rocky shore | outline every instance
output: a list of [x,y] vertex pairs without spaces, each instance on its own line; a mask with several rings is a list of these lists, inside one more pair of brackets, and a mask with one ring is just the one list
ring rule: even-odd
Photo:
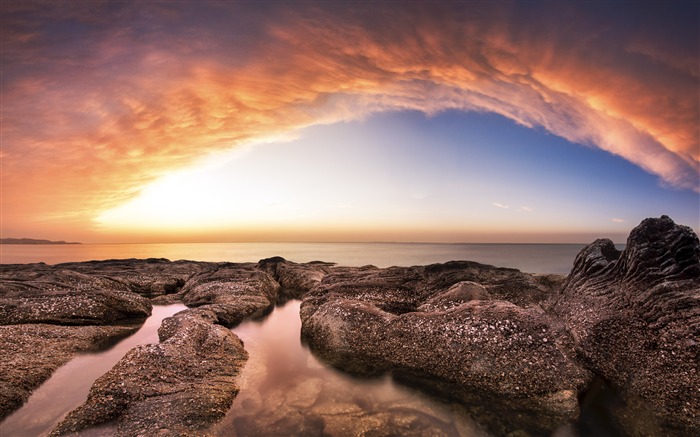
[[[592,388],[602,381],[621,393],[622,398],[606,413],[622,435],[700,435],[700,243],[692,230],[665,217],[644,220],[630,235],[625,251],[619,252],[609,240],[599,240],[582,249],[569,276],[537,275],[465,261],[415,267],[344,267],[324,262],[297,264],[278,257],[245,264],[170,261],[162,259],[101,261],[59,264],[0,265],[0,419],[17,409],[37,386],[77,353],[97,349],[134,331],[150,313],[152,304],[182,302],[190,308],[165,320],[159,331],[160,344],[135,347],[112,369],[95,382],[85,403],[64,418],[51,435],[67,435],[107,423],[120,435],[208,435],[227,412],[240,389],[238,375],[248,356],[243,344],[229,328],[246,319],[263,317],[280,301],[301,297],[302,336],[315,354],[329,364],[350,373],[362,375],[389,374],[399,381],[456,400],[494,435],[548,435],[564,425],[576,422]],[[313,430],[333,429],[320,421]]]

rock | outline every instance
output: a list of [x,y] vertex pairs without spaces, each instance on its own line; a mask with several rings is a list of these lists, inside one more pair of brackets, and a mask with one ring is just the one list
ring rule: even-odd
[[239,323],[246,318],[256,318],[268,313],[273,309],[278,297],[280,286],[270,275],[256,268],[256,264],[236,264],[224,263],[215,266],[214,270],[206,270],[191,278],[183,287],[181,292],[183,303],[191,307],[207,306],[212,311],[216,312],[218,320],[227,327],[232,327]]
[[106,344],[110,344],[136,331],[139,326],[61,326],[41,324],[0,325],[0,419],[4,418],[26,401],[32,390],[36,388],[58,368],[74,357],[77,353],[98,350]]
[[322,389],[322,382],[320,378],[310,378],[295,385],[286,393],[286,404],[293,408],[306,409],[310,408],[314,404],[315,404]]
[[578,394],[583,392],[591,380],[591,375],[576,359],[572,339],[562,324],[542,309],[558,292],[549,286],[553,281],[528,275],[512,269],[502,269],[471,262],[452,262],[422,267],[375,269],[334,268],[304,299],[301,310],[302,334],[316,355],[332,365],[354,373],[375,374],[390,372],[400,380],[454,397],[469,405],[488,404],[493,412],[488,425],[499,434],[524,428],[536,433],[549,432],[564,423],[575,420],[578,414]]
[[65,269],[36,264],[28,268],[15,268],[11,265],[0,265],[1,278],[0,283],[0,324],[44,323],[68,325],[99,325],[144,318],[151,314],[151,305],[149,301],[120,284],[116,284],[108,280]]
[[145,435],[160,429],[163,435],[203,435],[208,427],[222,418],[226,413],[238,391],[235,378],[248,357],[241,342],[230,330],[210,321],[217,318],[212,312],[207,319],[202,315],[203,309],[183,311],[165,320],[159,330],[160,344],[140,346],[133,349],[108,372],[95,382],[85,403],[70,413],[52,432],[52,436],[62,435],[117,420],[117,435]]
[[56,268],[64,269],[82,273],[99,278],[103,278],[115,284],[121,285],[130,291],[151,299],[160,298],[160,302],[168,302],[167,296],[176,295],[190,278],[204,270],[213,268],[214,263],[205,263],[189,261],[178,261],[172,262],[166,259],[158,258],[152,258],[143,260],[132,259],[97,261],[58,264]]
[[[610,240],[597,240],[581,251],[567,280],[561,297],[554,307],[555,313],[564,319],[575,340],[575,348],[592,370],[623,392],[627,407],[620,410],[619,421],[630,435],[700,435],[700,246],[697,235],[688,227],[677,225],[667,216],[645,220],[631,232],[624,251],[619,252]],[[644,420],[629,420],[636,415]]]
[[96,325],[127,321],[133,319],[145,319],[151,312],[151,305],[148,300],[134,293],[115,291],[97,290],[89,294],[80,292],[55,292],[48,294],[39,294],[26,297],[0,298],[0,323],[7,324],[41,323],[68,325]]
[[315,436],[328,435],[322,418],[312,414],[303,414],[298,411],[290,410],[282,410],[283,414],[263,417],[252,415],[241,416],[234,419],[234,435],[263,436]]
[[[238,390],[235,378],[247,355],[239,339],[228,328],[248,317],[258,317],[271,310],[278,298],[279,285],[255,264],[175,262],[159,259],[143,260],[116,260],[55,265],[0,265],[0,325],[9,336],[0,340],[5,375],[0,381],[0,413],[7,415],[27,398],[29,392],[78,351],[94,348],[107,339],[133,332],[138,326],[118,326],[100,327],[92,325],[142,321],[151,311],[150,297],[158,301],[180,299],[195,307],[166,320],[160,330],[161,344],[137,347],[131,351],[109,372],[95,382],[88,401],[69,415],[53,432],[58,435],[118,420],[117,435],[134,435],[153,430],[152,422],[163,435],[200,435],[225,414]],[[36,350],[44,347],[47,353],[36,354]],[[52,323],[56,325],[41,325],[37,322]],[[84,325],[73,328],[61,325]],[[3,355],[12,352],[12,358]]]
[[446,291],[428,299],[425,303],[418,307],[418,311],[428,311],[432,309],[447,309],[474,300],[487,300],[491,297],[487,289],[483,285],[470,281],[463,281],[455,284]]
[[290,262],[281,257],[274,257],[259,261],[258,267],[271,275],[281,285],[281,295],[285,298],[290,299],[295,298],[297,299],[320,283],[324,276],[330,272],[334,264],[318,261],[302,264]]

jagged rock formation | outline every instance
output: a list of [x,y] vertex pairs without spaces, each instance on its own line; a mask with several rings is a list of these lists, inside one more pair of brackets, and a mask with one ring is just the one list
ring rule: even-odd
[[550,277],[536,277],[511,269],[498,268],[471,262],[453,262],[422,267],[378,269],[371,267],[355,269],[336,268],[305,296],[301,311],[303,335],[315,353],[335,366],[354,373],[372,374],[390,371],[395,377],[457,398],[475,408],[487,403],[492,410],[488,425],[498,435],[521,429],[537,433],[550,431],[564,423],[575,420],[578,414],[578,394],[586,388],[592,375],[577,362],[571,337],[560,322],[546,314],[542,307],[555,291],[550,287],[558,281]]
[[627,406],[616,414],[621,426],[633,435],[700,435],[700,246],[697,235],[688,227],[677,225],[666,216],[656,219],[646,219],[630,233],[625,251],[618,252],[610,240],[598,240],[581,251],[564,286],[563,293],[554,309],[562,317],[575,340],[575,346],[589,368],[623,391]]

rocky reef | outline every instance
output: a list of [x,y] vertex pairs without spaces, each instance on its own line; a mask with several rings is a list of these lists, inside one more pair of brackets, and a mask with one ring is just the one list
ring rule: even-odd
[[[57,436],[105,425],[118,435],[213,435],[241,388],[238,374],[249,358],[243,344],[229,328],[244,320],[264,317],[281,301],[301,298],[301,334],[316,356],[330,365],[356,375],[388,375],[413,387],[456,400],[464,411],[477,417],[493,435],[549,435],[564,425],[573,433],[582,407],[602,383],[623,395],[606,413],[621,435],[700,435],[700,243],[692,230],[664,217],[644,220],[630,235],[625,250],[619,252],[609,240],[599,240],[585,247],[577,256],[569,276],[537,275],[465,261],[414,267],[344,267],[325,262],[298,264],[277,257],[244,264],[160,260],[117,260],[60,264],[0,265],[0,419],[16,409],[44,379],[79,352],[99,349],[109,342],[133,332],[149,313],[153,304],[182,302],[190,308],[165,320],[159,331],[160,343],[134,348],[112,369],[95,382],[85,403],[67,415],[51,434]],[[326,409],[298,419],[308,432],[333,434]],[[381,414],[386,423],[409,421],[407,414]],[[269,427],[283,419],[247,418],[256,426]],[[412,418],[428,427],[430,420]]]
[[320,284],[306,294],[301,310],[302,334],[314,352],[332,365],[354,373],[371,374],[391,372],[394,377],[455,398],[477,410],[484,405],[492,406],[489,428],[498,435],[521,429],[536,433],[548,432],[578,417],[578,396],[590,383],[592,374],[577,361],[572,338],[561,323],[544,310],[559,281],[551,276],[537,277],[511,269],[498,268],[471,262],[452,262],[444,264],[417,267],[381,269],[340,269],[325,276]]

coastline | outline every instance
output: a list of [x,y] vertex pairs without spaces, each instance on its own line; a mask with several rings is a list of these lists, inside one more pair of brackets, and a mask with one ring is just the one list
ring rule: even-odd
[[[127,327],[149,314],[151,305],[182,302],[189,308],[165,320],[159,331],[160,343],[133,349],[111,370],[96,381],[86,402],[68,415],[50,435],[76,432],[110,422],[116,425],[117,435],[132,435],[162,429],[174,434],[204,433],[222,419],[240,390],[237,376],[249,357],[244,345],[229,328],[264,316],[286,299],[301,299],[301,335],[316,357],[328,365],[365,376],[388,374],[405,384],[455,399],[492,435],[516,432],[539,435],[564,427],[575,433],[586,425],[578,422],[583,400],[591,397],[600,379],[614,385],[626,402],[605,412],[626,433],[685,435],[700,430],[700,401],[694,394],[700,387],[694,372],[697,347],[685,341],[698,335],[697,293],[700,288],[700,241],[690,229],[663,217],[646,220],[631,232],[626,249],[620,253],[610,240],[596,240],[577,254],[570,275],[530,275],[514,269],[461,261],[402,267],[346,266],[325,262],[294,263],[278,256],[253,263],[171,261],[155,258],[66,263],[54,266],[43,264],[1,265],[0,321],[5,332],[1,364],[0,401],[4,415],[16,408],[53,368],[46,360],[60,352],[69,357],[106,339],[102,328]],[[37,339],[62,329],[72,330],[67,339],[83,338],[83,344],[51,342],[36,355]],[[17,369],[46,368],[49,372],[40,378]],[[313,417],[313,423],[337,420],[350,412],[331,417]],[[301,432],[305,422],[290,422],[288,432]],[[630,383],[626,374],[646,375]],[[486,416],[476,414],[484,409],[497,413]],[[658,350],[649,353],[650,340]]]

